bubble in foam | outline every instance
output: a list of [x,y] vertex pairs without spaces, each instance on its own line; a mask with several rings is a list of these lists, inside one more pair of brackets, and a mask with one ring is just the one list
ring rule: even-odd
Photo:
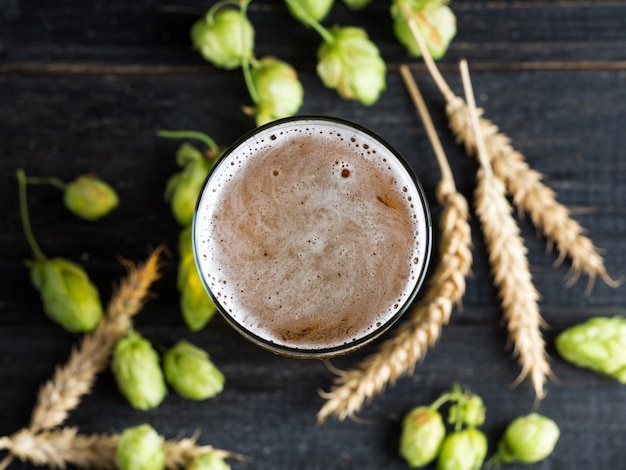
[[[206,255],[197,257],[201,273],[221,272],[228,284],[219,287],[230,301],[228,311],[234,321],[245,325],[249,333],[286,348],[321,350],[359,341],[390,321],[412,296],[423,275],[428,254],[423,251],[429,236],[428,216],[424,205],[416,209],[405,201],[424,199],[401,161],[385,157],[389,152],[382,144],[365,132],[342,127],[333,122],[321,120],[309,122],[306,127],[288,122],[256,138],[257,150],[249,152],[247,141],[228,152],[215,167],[201,199],[202,217],[196,217],[195,236],[209,241],[207,247],[195,247]],[[238,169],[227,179],[223,168],[236,159]],[[222,305],[222,295],[216,301]]]

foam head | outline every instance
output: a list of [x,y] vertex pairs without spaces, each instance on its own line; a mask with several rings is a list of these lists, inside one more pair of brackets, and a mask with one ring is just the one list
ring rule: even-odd
[[403,312],[414,298],[425,276],[431,248],[431,230],[428,209],[422,189],[409,167],[391,147],[372,133],[354,124],[334,119],[314,117],[283,120],[258,129],[232,146],[214,167],[199,198],[194,224],[194,251],[199,272],[209,293],[226,319],[248,339],[277,353],[305,357],[326,357],[351,350],[369,341],[388,328]]

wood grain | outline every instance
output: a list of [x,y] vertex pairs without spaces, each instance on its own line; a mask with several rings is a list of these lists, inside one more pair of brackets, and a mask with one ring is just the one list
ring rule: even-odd
[[[83,172],[94,172],[112,183],[120,195],[121,207],[106,219],[90,225],[66,213],[55,188],[29,188],[33,228],[45,253],[64,256],[83,264],[106,298],[124,271],[115,256],[144,260],[149,248],[165,242],[173,251],[179,230],[162,196],[166,180],[176,169],[174,154],[178,143],[156,138],[158,128],[192,129],[210,133],[224,147],[255,126],[239,109],[250,102],[240,73],[217,70],[191,50],[187,29],[207,6],[198,1],[9,1],[0,2],[0,431],[3,436],[27,425],[38,388],[66,358],[79,337],[64,332],[45,317],[24,263],[30,255],[19,224],[15,170],[22,166],[29,174],[70,179]],[[489,410],[484,428],[492,451],[507,422],[531,409],[535,395],[528,384],[510,388],[520,370],[510,355],[476,217],[472,221],[475,261],[461,312],[455,312],[440,341],[409,378],[402,379],[361,413],[364,423],[330,421],[319,429],[314,420],[322,401],[316,390],[329,387],[332,376],[323,363],[282,358],[260,350],[237,335],[221,318],[215,318],[201,333],[189,333],[180,317],[175,281],[176,259],[172,256],[155,288],[156,295],[137,319],[136,328],[158,346],[167,346],[183,337],[206,348],[227,377],[226,390],[212,401],[197,403],[181,399],[172,392],[161,407],[151,412],[135,412],[124,402],[108,372],[99,377],[94,390],[68,420],[85,432],[118,432],[130,425],[149,422],[169,438],[189,436],[201,428],[200,441],[252,457],[250,465],[233,464],[233,468],[268,469],[406,469],[396,453],[402,415],[414,405],[428,403],[457,381],[482,396]],[[527,2],[452,0],[460,32],[441,66],[454,91],[462,91],[455,63],[463,56],[469,60],[478,102],[547,180],[604,252],[610,273],[626,276],[626,159],[626,86],[626,1]],[[389,63],[388,86],[380,101],[370,108],[344,101],[322,86],[314,71],[318,37],[291,19],[280,1],[254,0],[249,14],[257,29],[257,54],[273,53],[297,66],[306,93],[302,113],[326,114],[353,120],[380,134],[403,153],[420,178],[431,201],[439,174],[424,131],[396,71],[401,63],[411,63],[441,137],[460,191],[469,197],[474,187],[476,166],[454,142],[448,130],[442,101],[419,60],[408,59],[393,37],[387,2],[376,1],[364,11],[352,13],[338,1],[326,22],[365,26]],[[552,267],[555,258],[528,220],[520,220],[533,276],[542,297],[541,312],[551,327],[545,334],[559,384],[551,383],[539,411],[558,421],[562,437],[551,459],[531,467],[511,465],[508,469],[622,469],[626,439],[626,388],[613,380],[570,366],[556,356],[552,342],[560,330],[596,315],[626,315],[626,291],[597,284],[590,297],[584,295],[585,280],[568,289],[563,286],[568,266]],[[337,367],[350,367],[375,349],[374,345],[332,362]],[[32,469],[19,461],[10,468]]]

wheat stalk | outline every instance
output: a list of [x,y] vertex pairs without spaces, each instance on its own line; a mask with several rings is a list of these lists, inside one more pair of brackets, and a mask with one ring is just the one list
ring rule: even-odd
[[[69,465],[81,468],[115,469],[116,450],[119,438],[118,434],[107,435],[103,434],[81,435],[75,427],[51,430],[34,434],[25,428],[12,436],[0,439],[0,449],[6,449],[19,459],[36,465],[45,466],[57,469],[64,469]],[[243,461],[243,456],[206,445],[197,445],[195,437],[176,440],[164,440],[163,444],[166,452],[166,467],[172,469],[186,468],[196,456],[213,451],[217,453],[221,458],[235,458]]]
[[[557,201],[554,191],[542,182],[543,177],[541,173],[530,168],[523,155],[512,147],[510,138],[499,132],[497,126],[480,116],[479,125],[484,136],[486,146],[489,150],[488,154],[494,173],[505,183],[507,191],[512,197],[515,205],[522,211],[529,214],[533,223],[548,240],[549,247],[556,246],[559,254],[555,264],[560,264],[568,257],[571,261],[571,269],[566,283],[569,287],[574,284],[582,272],[589,277],[586,293],[591,293],[596,277],[600,277],[610,287],[618,287],[622,281],[613,279],[607,272],[602,255],[579,223],[573,219],[567,207]],[[419,47],[428,70],[447,103],[446,109],[451,129],[458,141],[464,143],[468,153],[476,155],[476,142],[472,131],[467,104],[450,89],[434,62],[428,51],[423,38],[413,19],[407,16],[407,20],[412,33]],[[482,116],[482,110],[477,111]]]
[[465,276],[469,273],[472,261],[470,228],[468,222],[468,204],[464,197],[457,192],[452,174],[420,93],[407,68],[403,66],[400,71],[423,121],[441,168],[442,177],[437,189],[437,198],[442,210],[439,221],[441,232],[439,250],[440,257],[434,273],[430,277],[425,295],[409,314],[408,320],[396,329],[393,336],[382,344],[377,352],[367,357],[354,369],[347,371],[338,371],[330,392],[319,392],[327,400],[316,416],[321,424],[331,415],[335,415],[341,420],[355,415],[365,402],[384,390],[388,383],[393,384],[400,377],[413,371],[417,361],[423,358],[429,346],[434,345],[440,336],[443,325],[448,323],[453,306],[459,303],[465,291]]
[[[600,277],[609,286],[618,287],[622,282],[612,278],[607,272],[602,255],[589,237],[585,235],[583,227],[571,217],[569,209],[557,201],[555,192],[542,182],[543,174],[532,169],[525,160],[523,155],[512,147],[510,139],[505,135],[499,132],[497,127],[490,121],[481,117],[480,124],[489,153],[490,160],[494,173],[503,180],[517,207],[529,215],[534,225],[541,229],[550,244],[557,247],[559,255],[554,265],[560,265],[566,258],[570,258],[572,264],[566,285],[571,286],[577,281],[581,273],[585,273],[589,278],[585,293],[591,293],[596,277]],[[467,106],[462,99],[455,97],[447,103],[446,110],[452,131],[460,142],[463,142],[469,154],[476,154],[476,143],[470,125]]]
[[23,461],[27,461],[40,466],[48,466],[52,468],[63,469],[69,464],[84,468],[101,468],[110,469],[115,468],[115,453],[119,436],[79,436],[76,428],[64,428],[58,430],[41,432],[36,434],[26,429],[21,430],[9,438],[3,438],[0,447],[9,450],[14,456]]
[[188,467],[189,465],[196,457],[209,452],[213,452],[221,458],[225,459],[230,458],[245,462],[247,458],[241,455],[207,445],[197,445],[197,436],[190,438],[185,438],[178,440],[168,440],[163,443],[166,451],[166,467],[175,469]]
[[52,378],[41,387],[32,415],[29,429],[32,433],[53,428],[61,424],[67,417],[68,413],[78,405],[82,396],[90,392],[97,374],[106,368],[110,356],[118,339],[127,332],[130,324],[130,317],[138,313],[145,302],[150,286],[159,276],[159,264],[158,259],[162,249],[156,249],[143,264],[136,266],[128,261],[123,261],[128,270],[127,277],[123,280],[111,299],[106,314],[93,332],[84,336],[79,346],[73,349],[65,366],[57,367]]
[[519,382],[529,375],[538,400],[545,396],[544,387],[547,375],[551,373],[540,328],[546,325],[541,317],[538,301],[539,295],[533,283],[526,255],[527,251],[518,226],[512,215],[512,208],[506,197],[505,185],[493,171],[489,160],[487,147],[481,132],[472,88],[466,61],[461,61],[461,74],[477,149],[477,156],[481,167],[478,172],[475,199],[476,210],[487,246],[492,274],[501,299],[503,314],[507,322],[510,340],[514,347],[514,356],[518,357],[522,370],[518,379]]

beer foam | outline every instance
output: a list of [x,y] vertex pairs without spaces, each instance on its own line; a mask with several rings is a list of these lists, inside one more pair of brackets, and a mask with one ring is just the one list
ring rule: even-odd
[[383,144],[367,133],[332,121],[309,120],[304,123],[289,121],[248,138],[226,154],[216,165],[199,200],[194,229],[196,257],[200,273],[220,309],[250,333],[278,346],[297,349],[321,350],[338,347],[358,341],[393,319],[412,296],[426,269],[430,228],[424,200],[408,171]]

